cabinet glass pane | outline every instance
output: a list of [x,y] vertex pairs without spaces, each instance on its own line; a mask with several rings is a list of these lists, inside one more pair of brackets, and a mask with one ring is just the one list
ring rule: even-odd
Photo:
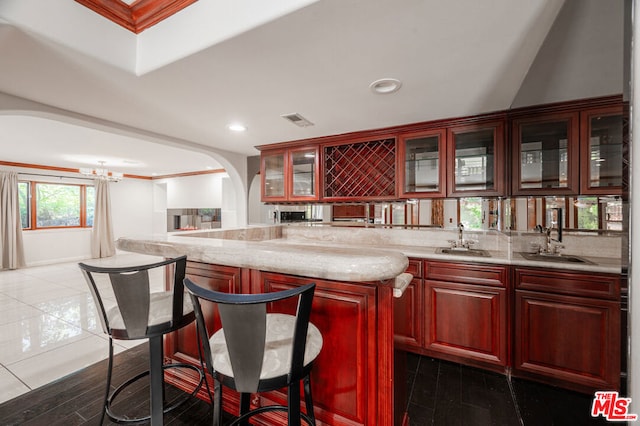
[[595,116],[590,118],[589,152],[590,154],[589,166],[590,188],[599,188],[613,186],[621,186],[622,182],[622,130],[623,124],[621,115],[612,115],[610,116]]
[[455,191],[473,191],[494,189],[494,160],[495,156],[494,147],[494,129],[482,130],[455,134],[454,138],[455,154]]
[[315,195],[315,164],[316,150],[309,150],[307,151],[301,151],[293,152],[291,156],[292,162],[292,180],[293,184],[292,193],[295,196],[311,196]]
[[269,197],[282,197],[285,195],[284,174],[284,165],[285,161],[284,154],[267,155],[264,160],[265,164],[264,170],[265,174],[264,183],[264,196]]
[[568,179],[568,154],[567,149],[568,125],[567,121],[524,124],[520,127],[521,177],[520,188],[567,188],[569,184]]
[[406,154],[405,159],[405,183],[404,192],[434,192],[439,191],[439,136],[431,136],[406,140],[405,145]]

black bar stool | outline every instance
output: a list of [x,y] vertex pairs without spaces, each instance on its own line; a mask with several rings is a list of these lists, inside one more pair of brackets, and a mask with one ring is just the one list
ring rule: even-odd
[[[240,392],[240,416],[230,424],[248,424],[247,420],[254,415],[275,410],[286,411],[288,415],[287,425],[299,426],[302,418],[309,424],[316,425],[311,392],[310,374],[314,361],[321,351],[323,341],[321,333],[315,325],[309,322],[315,287],[314,283],[287,290],[261,294],[230,294],[209,290],[198,286],[189,279],[185,279],[185,286],[190,294],[195,311],[199,335],[204,349],[204,357],[207,369],[214,379],[214,425],[220,425],[222,412],[222,385]],[[250,410],[250,393],[271,391],[288,387],[287,405],[269,405]],[[216,302],[223,327],[210,337],[202,313],[200,300]],[[287,300],[284,305],[291,307],[297,301],[295,315],[267,312],[267,306],[273,307],[277,302]],[[300,410],[300,385],[302,381],[304,385],[306,414]]]
[[[100,424],[103,424],[105,412],[113,421],[120,423],[151,421],[154,426],[163,424],[163,415],[181,405],[198,392],[203,382],[204,375],[202,370],[190,364],[174,363],[163,365],[163,336],[187,325],[196,319],[190,298],[185,296],[183,281],[185,276],[186,264],[186,255],[151,264],[120,267],[101,267],[78,263],[88,284],[98,310],[104,332],[109,335],[109,357],[106,390]],[[149,338],[149,370],[137,375],[126,381],[110,393],[113,364],[113,339],[132,340]],[[151,413],[146,417],[131,418],[113,413],[112,408],[115,399],[126,387],[147,375],[150,377],[150,391]],[[164,407],[164,370],[169,368],[184,368],[194,370],[199,374],[199,381],[192,394],[187,394],[168,407]],[[150,272],[164,275],[167,267],[173,272],[172,290],[152,293],[150,289]],[[103,286],[110,285],[116,300],[115,306],[106,307],[104,301],[106,294]]]

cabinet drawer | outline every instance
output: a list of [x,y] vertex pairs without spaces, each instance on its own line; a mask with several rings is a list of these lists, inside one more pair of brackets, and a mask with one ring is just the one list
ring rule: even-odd
[[542,291],[551,293],[611,299],[612,300],[618,300],[620,296],[620,277],[616,275],[591,273],[592,274],[583,274],[572,272],[567,272],[549,271],[534,269],[516,268],[515,273],[515,285],[517,289],[536,291]]
[[417,259],[409,259],[409,264],[405,272],[412,274],[414,278],[421,278],[422,276],[422,261]]
[[453,263],[437,262],[425,262],[425,277],[430,280],[442,281],[493,286],[506,287],[507,268],[505,267],[476,264]]

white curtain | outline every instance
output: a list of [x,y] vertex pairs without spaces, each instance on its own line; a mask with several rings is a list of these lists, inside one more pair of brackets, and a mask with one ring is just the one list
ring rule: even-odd
[[22,228],[20,216],[19,201],[18,176],[17,172],[4,171],[0,171],[0,245],[1,269],[16,269],[25,266],[24,251],[22,236]]
[[93,258],[109,257],[115,255],[115,248],[112,223],[109,187],[109,181],[102,179],[95,179],[95,197],[96,201],[93,227],[91,237],[91,249]]

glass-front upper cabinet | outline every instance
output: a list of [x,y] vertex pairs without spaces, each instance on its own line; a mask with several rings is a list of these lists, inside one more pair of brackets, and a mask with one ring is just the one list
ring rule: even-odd
[[407,198],[427,198],[436,197],[441,198],[446,196],[445,155],[445,130],[435,130],[431,131],[401,135],[399,139],[397,162],[400,197]]
[[319,188],[318,169],[319,161],[318,154],[319,150],[317,146],[265,151],[261,153],[261,168],[262,202],[309,201],[318,200]]
[[506,165],[504,159],[504,126],[503,121],[490,122],[449,128],[447,132],[447,162],[448,166],[447,175],[447,196],[476,196],[487,195],[500,196],[505,195],[504,188],[505,171]]
[[512,195],[561,194],[577,194],[579,189],[578,158],[579,117],[577,113],[566,113],[550,114],[527,118],[515,119],[512,124],[513,155],[512,160],[513,168]]
[[319,192],[319,181],[317,173],[319,161],[318,156],[318,148],[314,147],[309,148],[291,149],[289,152],[290,174],[290,185],[288,193],[288,197],[289,201],[300,200],[317,200]]
[[583,111],[581,115],[581,193],[586,194],[614,195],[621,193],[622,183],[623,122],[623,114],[622,105]]
[[262,201],[286,201],[286,190],[285,173],[286,171],[285,162],[287,158],[287,150],[280,150],[267,153],[262,153],[261,160],[261,173]]

